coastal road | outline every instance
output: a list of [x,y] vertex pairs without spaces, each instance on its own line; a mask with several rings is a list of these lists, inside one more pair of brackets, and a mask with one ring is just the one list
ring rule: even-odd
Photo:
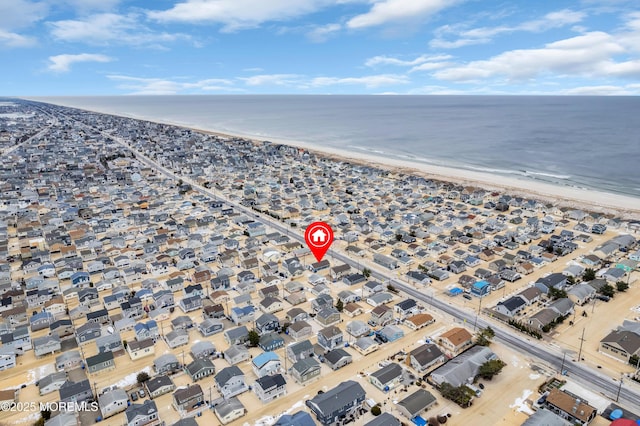
[[[563,354],[560,349],[526,336],[502,325],[488,322],[476,314],[449,304],[444,301],[422,292],[413,287],[399,281],[393,277],[393,271],[383,271],[376,265],[367,265],[372,272],[372,278],[391,284],[397,289],[463,322],[476,325],[481,328],[491,326],[495,332],[494,340],[531,357],[539,360],[558,371],[562,368],[567,371],[568,375],[591,391],[598,392],[610,399],[617,400],[620,405],[635,408],[640,407],[640,393],[626,385],[626,381],[621,384],[620,378],[613,379],[580,363],[566,359],[563,366]],[[222,201],[250,217],[257,217],[264,223],[274,229],[287,235],[305,245],[304,237],[288,226],[264,214],[260,214],[199,185],[193,181],[170,170],[138,151],[129,146],[125,140],[102,130],[86,125],[93,130],[97,131],[135,153],[137,159],[173,179],[181,179],[195,190],[216,200]],[[332,249],[328,252],[333,258],[343,262],[358,270],[365,264],[363,260],[356,261],[345,254]]]

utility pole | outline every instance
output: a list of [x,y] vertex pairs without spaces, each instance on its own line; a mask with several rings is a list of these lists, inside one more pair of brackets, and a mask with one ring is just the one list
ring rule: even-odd
[[624,375],[625,374],[621,373],[619,386],[617,390],[616,398],[616,402],[620,401],[619,400],[619,398],[621,391],[621,390],[623,383],[623,379]]
[[577,362],[580,362],[581,358],[581,354],[584,341],[585,341],[584,336],[585,332],[585,328],[583,328],[582,334],[580,339],[580,344],[578,358]]

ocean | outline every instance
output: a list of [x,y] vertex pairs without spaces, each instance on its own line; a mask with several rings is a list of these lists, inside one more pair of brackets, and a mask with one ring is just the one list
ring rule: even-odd
[[640,97],[432,96],[256,95],[194,95],[181,96],[50,97],[37,100],[124,116],[171,123],[225,133],[246,135],[263,140],[276,139],[293,140],[313,144],[319,148],[328,147],[411,161],[472,170],[499,175],[640,197]]

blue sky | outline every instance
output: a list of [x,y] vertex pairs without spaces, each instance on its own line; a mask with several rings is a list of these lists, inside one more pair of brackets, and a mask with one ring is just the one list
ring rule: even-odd
[[640,95],[640,2],[634,0],[219,0],[0,0],[0,95],[231,94],[383,94],[541,94]]

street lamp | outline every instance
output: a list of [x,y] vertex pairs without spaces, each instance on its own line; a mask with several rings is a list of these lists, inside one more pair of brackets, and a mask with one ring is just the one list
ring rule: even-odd
[[621,390],[623,383],[623,379],[624,375],[625,374],[621,373],[620,381],[616,396],[616,401],[617,403],[619,401],[619,397],[621,392]]

